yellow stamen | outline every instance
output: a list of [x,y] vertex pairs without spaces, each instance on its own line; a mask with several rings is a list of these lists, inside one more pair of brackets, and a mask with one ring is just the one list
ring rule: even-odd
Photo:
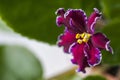
[[92,35],[87,33],[86,36],[87,34],[87,38],[90,38],[91,36]]
[[77,33],[79,34],[76,34],[75,38],[76,36],[76,39],[79,39],[81,35],[82,34]]
[[86,34],[87,33],[82,33],[81,36],[81,38],[85,38],[84,37]]
[[78,38],[77,43],[81,44],[83,42],[81,41],[83,40],[79,39]]
[[88,41],[91,36],[91,34],[86,33],[83,39],[83,42],[86,42],[84,43],[88,42]]
[[91,36],[91,34],[85,32],[81,34],[77,33],[75,37],[77,39],[77,43],[81,44],[83,42],[87,43],[89,39]]
[[86,42],[84,43],[88,42],[89,39],[87,38],[83,38],[83,42]]

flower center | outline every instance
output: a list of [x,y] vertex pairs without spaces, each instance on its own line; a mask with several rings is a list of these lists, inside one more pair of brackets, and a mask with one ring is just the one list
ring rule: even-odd
[[75,37],[77,39],[77,43],[81,44],[83,42],[87,43],[89,39],[91,36],[91,34],[85,32],[81,34],[77,33]]

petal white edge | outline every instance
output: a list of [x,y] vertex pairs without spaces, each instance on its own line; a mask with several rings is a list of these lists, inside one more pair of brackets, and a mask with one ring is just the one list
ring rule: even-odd
[[93,34],[94,30],[94,26],[99,18],[100,19],[101,19],[101,15],[100,17],[96,17],[93,23],[91,24],[90,29],[92,32]]
[[92,65],[89,63],[89,60],[88,63],[91,68],[92,67],[93,67],[100,64],[102,59],[102,55],[100,50],[97,48],[96,48],[98,51],[100,58],[100,60],[96,63]]
[[84,19],[86,24],[87,24],[87,17],[85,12],[81,9],[68,9],[64,15],[65,19],[69,14],[70,12],[74,11],[78,11],[83,14]]
[[105,45],[106,50],[109,51],[109,46],[112,52],[111,51],[112,55],[114,52],[112,48],[109,44],[110,44],[110,41],[108,41]]
[[63,9],[65,8],[60,8],[56,10],[55,14],[57,15],[58,11]]
[[[93,34],[94,30],[93,28],[99,18],[100,20],[102,16],[99,17],[97,17],[95,18],[93,23],[91,24],[90,29],[92,32]],[[96,8],[94,8],[94,11],[99,14],[101,15],[103,13],[99,12],[100,11]]]
[[58,24],[58,18],[62,17],[61,16],[57,16],[56,19],[56,23],[59,28],[62,24]]
[[75,42],[71,44],[69,48],[69,53],[72,53],[71,50],[73,46],[77,44],[76,42]]

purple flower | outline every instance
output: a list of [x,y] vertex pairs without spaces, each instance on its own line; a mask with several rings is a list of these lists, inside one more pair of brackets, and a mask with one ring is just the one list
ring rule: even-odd
[[94,30],[97,20],[101,18],[101,13],[97,10],[99,9],[94,8],[94,12],[91,14],[89,18],[87,18],[87,17],[83,10],[79,9],[68,9],[66,12],[63,8],[59,8],[56,12],[57,16],[56,21],[57,26],[59,26],[64,25],[65,27],[64,33],[59,36],[58,41],[58,46],[63,46],[65,54],[66,53],[71,53],[73,57],[73,59],[71,59],[72,63],[78,65],[79,67],[77,71],[81,71],[85,73],[85,68],[88,67],[95,66],[99,64],[100,63],[102,58],[101,51],[102,50],[104,49],[112,53],[113,53],[112,48],[110,46],[110,41],[104,34],[99,32],[95,33],[95,30]]

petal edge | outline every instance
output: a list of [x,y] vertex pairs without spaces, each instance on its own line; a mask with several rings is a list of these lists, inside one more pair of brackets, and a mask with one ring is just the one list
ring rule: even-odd
[[88,20],[87,26],[88,32],[93,33],[94,33],[94,28],[96,23],[98,19],[101,19],[101,14],[97,8],[94,8],[94,11],[90,16]]

